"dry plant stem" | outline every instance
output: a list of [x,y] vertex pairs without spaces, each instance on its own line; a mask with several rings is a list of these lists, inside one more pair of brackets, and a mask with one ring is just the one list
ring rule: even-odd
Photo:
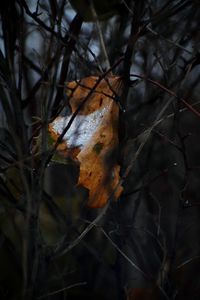
[[200,117],[200,112],[198,111],[183,98],[178,96],[176,93],[160,83],[149,78],[144,75],[132,74],[130,74],[131,77],[135,77],[140,78],[144,80],[146,80],[156,86],[168,93],[170,95],[174,97],[178,100],[182,102],[188,109],[189,110],[195,114],[196,116]]
[[[51,27],[49,27],[37,16],[41,15],[36,12],[31,12],[25,0],[17,0],[17,2],[21,3],[24,8],[27,15],[29,16],[42,28],[53,35],[55,37],[56,37],[63,47],[68,47],[68,45],[66,45],[66,38],[61,35],[60,32],[58,32],[54,31]],[[75,37],[72,32],[68,32],[68,37],[69,35],[70,39],[74,39]],[[80,45],[80,41],[76,41],[79,43]],[[78,14],[77,15],[78,17]],[[79,17],[80,19],[80,16]]]
[[[130,86],[130,73],[132,62],[132,57],[134,50],[135,43],[137,42],[138,38],[142,35],[145,28],[145,26],[141,28],[140,28],[138,19],[137,18],[137,5],[134,4],[134,14],[130,14],[132,15],[131,27],[128,42],[124,56],[123,75],[123,87],[120,99],[120,103],[122,108],[122,112],[126,112],[127,106],[127,102]],[[126,127],[123,115],[122,113],[119,116],[119,140],[122,148],[123,148],[123,144],[126,136]],[[123,158],[122,160],[122,165],[123,163]]]
[[72,284],[66,287],[55,291],[41,296],[36,299],[40,300],[38,299],[44,299],[50,296],[52,296],[58,294],[62,292],[73,288],[82,286],[87,284],[87,282],[80,282],[78,283]]
[[[175,115],[175,113],[171,113],[171,114],[165,116],[160,119],[156,122],[154,122],[153,129],[163,122],[174,117]],[[145,131],[144,131],[135,138],[133,139],[130,140],[132,141],[141,140],[142,136],[145,135],[148,130],[147,128]],[[179,110],[178,113],[182,113],[187,111],[189,110],[188,107],[186,107],[184,108]],[[192,107],[196,106],[200,104],[200,101],[198,101],[192,105]],[[137,189],[133,192],[136,192],[141,189]]]
[[168,101],[163,107],[158,114],[153,124],[141,135],[140,134],[140,138],[142,141],[135,154],[130,162],[129,166],[128,166],[123,175],[122,179],[122,183],[123,183],[125,179],[129,174],[132,168],[134,163],[138,157],[141,152],[143,148],[146,144],[155,126],[157,126],[157,123],[159,119],[161,119],[164,113],[170,104],[172,103],[173,99],[169,99]]
[[103,228],[97,225],[96,225],[105,236],[110,242],[115,249],[130,263],[132,267],[133,267],[142,274],[145,278],[149,279],[148,273],[147,275],[139,266],[138,266],[123,252],[111,238],[106,232]]
[[82,23],[82,18],[77,14],[72,21],[69,28],[69,32],[65,35],[64,40],[67,46],[63,47],[63,51],[64,49],[63,57],[60,74],[59,82],[57,88],[57,92],[54,103],[53,104],[53,111],[49,106],[49,110],[53,112],[50,114],[54,116],[58,112],[61,100],[63,98],[63,94],[65,82],[67,77],[68,71],[71,55],[74,49],[81,29]]
[[[130,265],[140,272],[146,279],[150,279],[150,276],[147,274],[131,260],[117,245],[110,237],[105,231],[102,227],[99,227],[101,231],[110,242],[115,249],[130,263]],[[166,293],[160,285],[158,285],[158,287],[161,292],[167,300],[170,300]]]
[[152,29],[148,26],[146,27],[149,32],[155,36],[156,36],[164,40],[170,44],[178,48],[179,48],[184,51],[187,52],[187,53],[192,55],[192,52],[185,48],[179,44],[164,37],[160,34]]
[[24,48],[23,41],[23,33],[24,35],[23,29],[23,25],[24,19],[23,10],[21,6],[20,11],[20,26],[19,43],[19,52],[18,57],[19,61],[18,66],[18,74],[19,74],[17,90],[18,88],[18,95],[19,99],[21,99],[22,85],[22,81],[23,77],[22,72],[23,74],[23,59],[22,54],[24,51],[23,46]]
[[20,173],[22,181],[23,184],[26,192],[27,205],[27,209],[25,219],[26,226],[25,231],[25,236],[23,240],[23,292],[25,295],[28,282],[28,266],[29,246],[29,226],[31,213],[32,199],[31,193],[28,182],[27,183],[27,178],[24,169],[24,165],[22,161],[19,165]]
[[[173,113],[170,114],[162,118],[156,122],[155,127],[162,123],[164,121],[168,119],[169,119],[173,118],[175,114]],[[182,113],[189,110],[188,107],[184,107],[186,108],[183,108],[178,111],[178,113]],[[200,104],[200,101],[196,101],[198,102],[192,104],[192,108],[193,107]]]
[[122,2],[130,14],[132,17],[133,15],[134,14],[132,9],[128,6],[125,0],[120,1]]
[[103,54],[105,62],[106,68],[106,70],[109,70],[111,68],[107,52],[105,45],[105,44],[101,28],[99,20],[97,15],[96,10],[94,6],[93,0],[91,0],[90,3],[90,9],[94,20],[96,24],[97,30],[99,35],[99,39]]
[[200,259],[200,258],[199,254],[198,256],[194,256],[194,257],[188,259],[180,264],[176,267],[176,270],[181,268],[194,260],[199,259]]
[[[28,282],[28,267],[29,245],[29,236],[31,208],[32,202],[31,188],[28,182],[27,175],[27,167],[23,164],[24,156],[28,154],[28,140],[26,132],[25,125],[24,117],[19,97],[17,97],[17,90],[16,90],[14,74],[11,73],[7,83],[4,77],[5,85],[9,93],[12,100],[12,104],[14,108],[15,114],[13,114],[14,122],[9,127],[13,140],[15,144],[17,156],[19,159],[19,170],[22,182],[24,189],[25,198],[27,201],[27,210],[25,218],[26,227],[25,230],[25,236],[23,240],[23,289],[25,293]],[[10,120],[8,112],[7,118]],[[10,112],[12,116],[12,108]],[[22,135],[22,141],[20,138]],[[32,157],[29,158],[32,160]]]
[[90,223],[89,224],[75,240],[71,242],[69,246],[68,246],[63,249],[63,245],[62,240],[60,244],[56,245],[58,246],[54,249],[54,253],[52,253],[56,256],[60,256],[65,254],[71,250],[80,243],[83,238],[88,234],[93,227],[95,227],[102,218],[106,213],[111,201],[113,194],[114,196],[115,191],[114,191],[109,198],[107,203],[102,209],[98,216]]
[[38,17],[40,15],[36,12],[32,13],[29,8],[25,0],[17,0],[17,1],[21,7],[21,4],[24,8],[27,15],[28,15],[43,28],[47,31],[54,35],[54,36],[59,37],[62,41],[62,37],[56,32],[51,28],[49,27]]

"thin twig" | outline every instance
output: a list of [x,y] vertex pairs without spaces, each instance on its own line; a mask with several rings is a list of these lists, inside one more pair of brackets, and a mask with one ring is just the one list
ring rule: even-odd
[[114,190],[108,200],[106,205],[103,208],[96,218],[85,228],[79,236],[66,247],[65,246],[65,242],[64,240],[59,243],[54,250],[53,253],[56,256],[60,256],[65,254],[70,251],[81,242],[82,239],[90,232],[92,228],[94,228],[103,217],[106,213],[110,204],[112,197],[114,194],[116,190]]
[[128,261],[131,265],[132,266],[138,271],[146,278],[149,279],[149,275],[148,275],[137,265],[122,251],[112,239],[106,232],[102,227],[98,226],[98,227],[100,230],[105,236],[116,250]]
[[95,9],[93,1],[91,0],[90,3],[90,9],[94,20],[96,25],[99,36],[99,39],[103,54],[105,62],[106,68],[106,70],[109,70],[111,67],[109,60],[108,55],[105,44],[101,28],[97,13],[96,14],[96,9]]
[[193,53],[187,49],[176,42],[171,40],[164,37],[160,34],[151,28],[149,27],[151,26],[148,26],[146,27],[149,32],[155,36],[156,36],[162,39],[172,45],[192,55]]
[[132,168],[134,163],[137,159],[147,142],[150,137],[152,132],[158,121],[163,115],[166,110],[171,103],[172,101],[172,99],[169,99],[158,114],[153,124],[140,136],[142,141],[136,152],[130,162],[129,165],[125,171],[122,177],[122,183],[129,174]]
[[181,268],[194,260],[199,259],[200,257],[198,254],[197,256],[195,256],[191,258],[188,259],[180,264],[176,267],[176,270]]
[[134,74],[130,74],[131,77],[135,77],[140,78],[144,80],[146,80],[156,86],[163,90],[180,101],[192,112],[197,116],[200,117],[200,112],[198,111],[190,104],[183,98],[178,96],[175,92],[171,90],[162,84],[154,80],[149,78],[144,75]]
[[87,282],[80,282],[78,283],[72,284],[66,287],[55,291],[41,296],[37,297],[38,300],[41,299],[43,299],[47,297],[52,296],[67,290],[71,289],[75,287],[79,287],[87,284]]

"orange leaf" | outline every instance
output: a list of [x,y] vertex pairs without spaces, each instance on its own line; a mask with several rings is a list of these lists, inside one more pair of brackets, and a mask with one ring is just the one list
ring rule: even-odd
[[74,112],[78,109],[78,113],[69,129],[66,133],[63,139],[63,143],[59,145],[58,150],[65,156],[69,155],[80,163],[80,171],[78,184],[86,187],[89,191],[89,198],[88,205],[91,207],[101,207],[106,204],[111,194],[114,193],[113,198],[116,199],[121,195],[122,188],[119,184],[120,177],[119,176],[120,167],[116,164],[116,160],[118,147],[118,125],[119,107],[113,98],[120,93],[121,81],[119,77],[115,76],[111,76],[101,80],[95,89],[95,85],[99,78],[94,76],[82,79],[78,82],[71,82],[66,85],[66,92],[70,97],[70,103],[72,115],[67,117],[59,117],[49,125],[51,135],[55,139],[59,136],[67,125]]

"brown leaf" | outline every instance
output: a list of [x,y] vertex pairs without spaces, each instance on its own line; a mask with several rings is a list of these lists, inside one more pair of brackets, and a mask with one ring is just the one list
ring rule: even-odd
[[[69,129],[65,135],[62,143],[59,145],[58,150],[65,156],[69,155],[80,163],[80,171],[78,184],[86,187],[89,191],[89,198],[88,205],[91,207],[103,207],[106,203],[113,192],[113,198],[117,199],[123,190],[119,183],[120,178],[119,174],[120,168],[116,163],[118,144],[118,124],[119,108],[117,103],[115,102],[114,97],[119,94],[121,86],[121,81],[119,77],[115,76],[111,76],[101,80],[97,87],[93,89],[99,77],[92,76],[83,79],[78,82],[73,81],[66,85],[66,92],[70,98],[70,103],[72,114],[78,109],[78,113]],[[59,117],[49,126],[51,135],[54,140],[60,135],[72,116],[67,117]],[[83,104],[86,98],[86,103]],[[82,102],[81,109],[79,108]]]

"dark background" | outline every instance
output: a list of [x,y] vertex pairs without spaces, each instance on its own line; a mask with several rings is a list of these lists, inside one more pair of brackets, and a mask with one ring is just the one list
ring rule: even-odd
[[[199,100],[200,58],[200,4],[199,0],[164,1],[157,0],[143,1],[103,1],[95,0],[92,14],[90,1],[70,1],[57,0],[39,1],[7,0],[1,1],[0,34],[0,221],[0,296],[1,300],[36,299],[120,299],[200,299],[200,205],[199,196],[200,174],[200,104]],[[120,97],[119,155],[118,160],[121,166],[121,176],[130,166],[130,171],[123,180],[124,192],[116,203],[112,203],[105,209],[91,209],[86,206],[88,194],[85,189],[76,186],[79,169],[72,161],[59,157],[51,152],[52,146],[48,131],[48,124],[62,112],[67,102],[67,97],[63,91],[65,82],[93,75],[102,75],[110,66],[113,73],[122,76],[123,88]]]

